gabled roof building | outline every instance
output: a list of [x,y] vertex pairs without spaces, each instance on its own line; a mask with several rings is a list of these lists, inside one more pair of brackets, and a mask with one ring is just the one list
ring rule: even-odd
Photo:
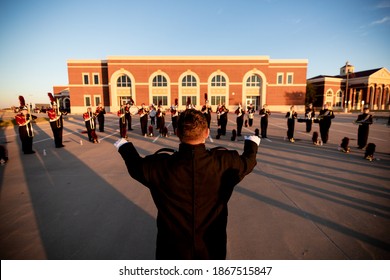
[[354,71],[354,67],[347,62],[344,66],[340,68],[340,74],[333,76],[320,75],[307,80],[307,83],[312,85],[314,88],[316,93],[316,97],[313,105],[316,107],[322,107],[325,103],[337,110],[337,109],[346,111],[355,110],[360,110],[364,105],[368,105],[371,110],[389,110],[390,108],[389,100],[390,90],[390,72],[385,68],[379,68],[356,72]]

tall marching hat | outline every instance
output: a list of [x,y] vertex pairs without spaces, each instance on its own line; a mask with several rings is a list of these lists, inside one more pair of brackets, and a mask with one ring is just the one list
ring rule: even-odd
[[55,99],[52,93],[49,92],[48,95],[52,106],[57,106]]
[[25,101],[24,97],[20,95],[19,98],[20,105],[19,109],[22,110],[26,110],[28,109],[25,103]]

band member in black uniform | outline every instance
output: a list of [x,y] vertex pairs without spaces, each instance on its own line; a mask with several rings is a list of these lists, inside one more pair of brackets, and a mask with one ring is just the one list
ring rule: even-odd
[[126,121],[125,113],[125,109],[126,105],[122,105],[120,110],[117,113],[118,118],[119,116],[119,122],[120,136],[123,138],[127,138]]
[[235,111],[236,116],[237,133],[237,136],[242,136],[241,134],[244,121],[244,118],[245,112],[242,108],[241,104],[240,103],[238,107]]
[[96,118],[95,114],[92,113],[92,111],[91,107],[87,107],[87,112],[83,114],[83,118],[85,122],[85,124],[87,131],[88,137],[90,142],[97,143],[98,143],[98,138],[96,132],[96,123],[95,118]]
[[165,125],[165,112],[162,106],[162,102],[160,101],[156,114],[157,120],[157,129],[158,129],[160,134],[163,134],[163,132]]
[[293,143],[295,142],[294,138],[295,120],[296,118],[297,120],[297,112],[295,112],[295,107],[291,105],[290,109],[289,113],[288,111],[285,117],[287,118],[287,128],[288,126],[287,135],[288,140]]
[[21,107],[20,108],[21,112],[15,116],[16,123],[18,124],[19,128],[19,136],[22,143],[22,150],[24,154],[33,154],[36,152],[32,150],[34,133],[33,129],[32,122],[32,121],[36,119],[37,117],[33,115],[31,115],[25,103],[23,96],[19,96],[20,103]]
[[52,108],[47,111],[51,128],[53,133],[55,145],[56,148],[61,148],[65,146],[62,144],[63,134],[63,118],[62,116],[68,114],[65,112],[61,112],[58,107],[56,102],[52,94],[48,93],[49,97],[51,101]]
[[130,176],[141,183],[149,189],[158,211],[157,218],[157,226],[156,259],[169,259],[173,260],[192,259],[226,259],[227,234],[226,230],[228,217],[228,202],[236,185],[247,175],[251,173],[256,164],[256,156],[260,138],[254,135],[245,137],[243,151],[241,155],[235,150],[230,150],[214,148],[210,150],[206,149],[205,142],[209,135],[209,131],[206,120],[202,112],[194,109],[187,109],[179,115],[177,134],[180,140],[179,150],[172,154],[164,151],[141,157],[133,144],[121,139],[114,144],[124,161]]
[[311,132],[313,120],[315,117],[315,111],[312,104],[310,103],[305,109],[306,128],[306,132]]
[[221,134],[221,135],[225,136],[226,134],[226,129],[228,121],[228,115],[229,109],[226,108],[225,103],[223,103],[219,109],[220,118]]
[[267,138],[267,137],[268,119],[271,114],[270,110],[268,109],[266,104],[264,104],[262,109],[259,112],[259,114],[261,118],[260,123],[261,133],[261,137],[263,138]]
[[331,120],[335,117],[333,111],[328,109],[328,105],[326,103],[321,111],[320,109],[319,116],[316,118],[319,119],[319,125],[320,129],[321,139],[324,144],[326,144],[329,138],[329,130],[331,126]]
[[147,132],[148,116],[149,111],[147,107],[146,107],[144,103],[142,103],[142,106],[138,113],[140,117],[140,120],[141,132],[143,136],[147,136]]
[[[130,102],[126,103],[126,105],[124,109],[125,109],[125,117],[127,125],[127,127],[128,131],[132,131],[133,130],[132,127],[132,117],[130,113],[130,103],[128,103]],[[134,104],[133,101],[132,104]]]
[[358,132],[358,138],[357,142],[358,146],[359,149],[363,149],[365,148],[367,144],[369,131],[369,127],[373,122],[373,118],[371,114],[369,114],[369,106],[365,105],[363,110],[363,114],[358,115],[358,119],[354,122],[359,125]]
[[105,109],[102,104],[103,103],[99,103],[97,109],[96,107],[95,115],[97,115],[97,118],[99,126],[99,130],[100,132],[104,132],[104,128],[105,116],[104,116],[106,113]]
[[176,136],[177,122],[179,114],[178,107],[178,99],[175,99],[175,104],[171,106],[170,111],[171,113],[172,125],[174,132],[174,133]]
[[201,111],[204,115],[207,121],[208,127],[209,128],[210,128],[211,118],[212,109],[208,99],[207,93],[205,93],[205,105],[203,105]]
[[248,118],[248,123],[249,127],[252,127],[254,118],[255,110],[255,108],[251,102],[247,108]]

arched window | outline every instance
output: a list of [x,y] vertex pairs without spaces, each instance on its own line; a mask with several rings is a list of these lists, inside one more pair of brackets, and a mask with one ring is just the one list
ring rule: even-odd
[[193,87],[197,86],[197,82],[195,77],[191,75],[186,75],[182,80],[182,86],[185,87],[191,87],[191,86]]
[[260,87],[261,85],[261,81],[259,76],[257,75],[253,75],[249,77],[248,78],[246,82],[246,86],[249,87]]
[[211,86],[213,87],[217,87],[226,86],[226,81],[225,77],[224,77],[221,75],[217,75],[213,77],[211,82]]
[[167,84],[167,79],[162,75],[156,75],[153,79],[152,85],[154,86],[152,87],[166,87],[168,83]]
[[130,78],[126,75],[125,74],[121,76],[117,79],[117,87],[131,87],[131,82]]

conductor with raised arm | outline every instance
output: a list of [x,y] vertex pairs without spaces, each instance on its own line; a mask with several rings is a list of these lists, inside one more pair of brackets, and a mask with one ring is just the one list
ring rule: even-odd
[[225,259],[227,236],[226,230],[227,222],[228,202],[235,186],[247,175],[252,171],[256,164],[256,157],[260,138],[254,135],[245,137],[243,153],[241,155],[235,150],[230,150],[215,148],[210,150],[206,149],[205,140],[209,134],[207,121],[202,112],[194,109],[188,109],[180,114],[178,121],[177,135],[180,140],[179,151],[168,153],[164,150],[142,158],[132,143],[120,138],[115,145],[124,160],[130,175],[149,189],[158,211],[157,220],[157,238],[156,259]]

